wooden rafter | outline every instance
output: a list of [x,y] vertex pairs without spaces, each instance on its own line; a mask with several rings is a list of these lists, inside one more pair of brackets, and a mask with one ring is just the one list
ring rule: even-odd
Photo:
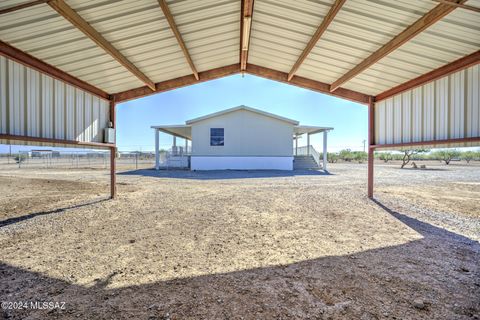
[[376,102],[380,101],[414,88],[443,77],[476,64],[480,64],[480,50],[473,53],[425,74],[392,88],[385,91],[379,94],[375,98]]
[[201,72],[199,72],[199,81],[192,75],[185,76],[156,83],[156,91],[152,91],[146,86],[125,91],[112,95],[116,103],[119,103],[138,98],[179,88],[220,78],[239,73],[240,71],[240,64],[234,64],[227,66],[213,69]]
[[0,40],[0,54],[10,59],[36,70],[57,79],[65,82],[80,89],[84,90],[103,99],[109,100],[109,94],[106,92],[88,83],[73,76],[22,51]]
[[432,1],[441,3],[460,8],[477,12],[480,12],[480,8],[478,7],[465,4],[462,4],[454,2],[447,0],[432,0]]
[[315,46],[323,34],[327,29],[343,5],[347,0],[336,0],[318,28],[297,60],[291,69],[288,75],[288,82],[292,79],[294,75],[308,55]]
[[158,0],[158,2],[166,18],[168,23],[176,38],[178,43],[180,46],[189,65],[196,80],[199,80],[199,75],[194,64],[192,59],[185,44],[181,35],[178,29],[173,17],[165,0]]
[[36,142],[47,143],[58,144],[73,145],[96,148],[108,148],[115,147],[115,144],[108,143],[92,142],[85,142],[73,140],[69,140],[49,138],[45,138],[28,136],[16,135],[4,134],[0,134],[0,139],[10,140],[15,141],[21,141]]
[[241,5],[240,35],[240,63],[241,71],[245,71],[247,66],[249,46],[250,44],[250,39],[252,19],[253,14],[254,0],[242,0]]
[[43,4],[49,1],[50,0],[37,0],[35,1],[31,1],[23,3],[9,7],[5,8],[0,10],[0,15],[12,12],[23,9],[41,4]]
[[[336,91],[341,85],[350,80],[389,54],[438,21],[457,8],[457,7],[441,3],[427,13],[383,46],[341,77],[332,83],[330,91]],[[456,3],[463,4],[466,0],[460,0]]]
[[[197,80],[191,75],[181,77],[156,83],[156,91],[152,93],[146,86],[125,91],[112,95],[112,99],[119,103],[146,96],[196,84],[236,74],[241,72],[240,63],[204,71],[199,73],[200,80]],[[246,72],[250,74],[258,76],[272,80],[286,83],[314,91],[334,96],[367,105],[372,98],[372,96],[351,90],[342,88],[333,92],[329,91],[329,84],[297,76],[294,76],[291,81],[287,81],[288,74],[284,72],[279,71],[251,64],[247,64]]]
[[251,64],[247,64],[246,72],[250,74],[285,83],[312,90],[318,92],[331,95],[359,103],[364,104],[368,104],[372,96],[344,88],[340,88],[334,92],[329,92],[330,85],[328,84],[298,76],[295,76],[288,82],[288,74],[284,72],[279,71]]
[[404,143],[371,145],[370,148],[375,149],[386,149],[405,148],[409,147],[428,146],[446,145],[450,144],[465,143],[480,143],[480,137],[467,137],[465,138],[458,138],[442,140],[438,140],[420,141]]
[[151,90],[155,90],[155,84],[132,63],[112,45],[108,41],[77,13],[64,2],[64,0],[52,0],[47,3],[61,15],[70,22],[110,55],[117,61],[134,75],[141,81],[147,85]]

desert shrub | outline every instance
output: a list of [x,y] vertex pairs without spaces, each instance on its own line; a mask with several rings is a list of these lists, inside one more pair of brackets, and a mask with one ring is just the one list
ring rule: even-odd
[[359,162],[360,163],[361,163],[367,160],[368,156],[369,155],[365,152],[361,151],[354,151],[356,152],[352,152],[354,160]]
[[384,161],[386,163],[391,160],[393,160],[393,156],[392,153],[388,152],[384,152],[379,154],[379,159]]
[[354,158],[354,156],[351,150],[349,149],[344,149],[339,152],[339,158],[344,161],[351,162]]
[[336,163],[338,161],[339,157],[339,155],[335,153],[327,153],[327,161],[330,163]]

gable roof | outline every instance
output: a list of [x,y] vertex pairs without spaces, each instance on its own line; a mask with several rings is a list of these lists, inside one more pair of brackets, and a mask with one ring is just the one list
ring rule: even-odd
[[242,110],[247,111],[258,114],[278,120],[286,122],[293,125],[298,125],[299,123],[298,121],[287,118],[267,112],[257,109],[242,105],[240,106],[234,107],[210,114],[203,116],[199,117],[186,121],[186,124],[189,125],[197,122],[216,117],[224,115],[229,113],[238,111]]

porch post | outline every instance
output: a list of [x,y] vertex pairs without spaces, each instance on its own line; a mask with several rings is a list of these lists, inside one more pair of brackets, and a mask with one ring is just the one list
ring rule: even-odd
[[184,153],[187,154],[188,152],[188,139],[185,139],[185,148]]
[[375,143],[374,138],[374,104],[373,97],[370,97],[369,101],[368,112],[368,173],[367,190],[367,194],[369,198],[373,199],[374,181],[374,148],[372,147]]
[[298,153],[298,134],[296,134],[295,137],[295,154],[297,157]]
[[173,136],[173,142],[172,151],[172,155],[175,156],[178,154],[177,151],[176,136]]
[[307,133],[307,155],[310,155],[310,147],[309,149],[310,143],[310,133]]
[[115,199],[116,195],[116,150],[117,152],[116,144],[116,104],[114,99],[110,100],[110,121],[112,124],[112,128],[114,128],[115,130],[115,138],[114,136],[115,145],[110,148],[110,185],[111,199]]
[[324,131],[323,134],[323,169],[326,173],[327,169],[327,135],[328,131]]
[[159,130],[157,129],[155,129],[155,169],[158,170],[159,170]]

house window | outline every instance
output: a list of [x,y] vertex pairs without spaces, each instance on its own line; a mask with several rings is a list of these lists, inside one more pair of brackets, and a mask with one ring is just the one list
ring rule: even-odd
[[213,146],[224,146],[224,128],[211,128],[210,131],[210,145]]

